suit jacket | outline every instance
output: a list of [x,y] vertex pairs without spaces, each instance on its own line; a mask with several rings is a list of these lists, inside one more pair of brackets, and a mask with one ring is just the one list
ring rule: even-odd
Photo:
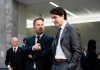
[[[66,24],[64,29],[60,40],[62,51],[63,51],[65,55],[68,60],[68,68],[71,70],[75,70],[77,66],[81,56],[81,46],[80,33],[79,32],[74,26],[67,23],[68,24]],[[55,60],[56,46],[57,48],[56,44],[56,40],[55,40],[52,45],[53,47],[53,54],[55,56],[53,56]]]
[[23,45],[22,44],[21,48],[25,48],[27,46]]
[[15,54],[13,51],[13,48],[11,48],[7,50],[5,62],[6,66],[9,65],[14,69],[12,70],[24,70],[25,66],[24,68],[24,55],[23,51],[19,46]]
[[87,70],[88,62],[87,57],[88,56],[84,54],[86,53],[82,52],[81,55],[81,67],[83,70]]
[[88,70],[97,70],[96,66],[97,64],[97,55],[95,51],[91,50],[87,52],[88,65]]
[[[36,70],[51,70],[51,66],[53,61],[52,60],[52,47],[51,46],[53,41],[53,37],[51,37],[44,33],[40,41],[41,49],[42,50],[36,51],[35,52],[34,50],[29,52],[33,54],[32,55],[33,58],[28,61],[32,61],[31,60],[35,61],[36,65]],[[26,46],[29,47],[33,47],[31,46],[35,45],[35,35],[31,37],[29,37],[26,41]]]

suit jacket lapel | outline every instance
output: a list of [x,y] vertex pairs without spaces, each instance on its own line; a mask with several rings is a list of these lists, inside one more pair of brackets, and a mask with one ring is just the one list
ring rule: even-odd
[[43,44],[46,39],[44,38],[46,38],[46,34],[44,33],[42,37],[41,36],[40,44]]
[[19,46],[16,52],[20,52],[20,48]]
[[15,54],[19,53],[20,49],[19,48],[19,46],[15,53],[17,53]]
[[[62,41],[64,37],[66,30],[67,32],[68,22],[65,26],[65,27],[62,33],[60,41]],[[54,46],[53,44],[54,48],[53,46],[53,52],[55,56],[57,46],[56,45],[56,40],[53,42]]]
[[61,36],[61,40],[62,40],[64,36],[66,31],[67,31],[68,25],[68,23],[66,24]]
[[11,53],[13,53],[14,55],[13,46],[11,49]]
[[30,44],[29,43],[29,47],[33,47],[31,46],[35,45],[35,41],[36,35],[32,36],[29,40]]
[[32,42],[33,46],[35,44],[35,40],[36,36],[35,34],[32,38],[33,44]]

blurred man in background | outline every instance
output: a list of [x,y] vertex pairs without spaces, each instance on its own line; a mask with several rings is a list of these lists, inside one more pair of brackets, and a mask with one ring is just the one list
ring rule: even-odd
[[18,45],[18,38],[17,37],[13,37],[11,41],[12,47],[7,50],[6,56],[5,63],[8,68],[8,70],[24,70],[25,66],[24,68],[24,55],[23,51]]

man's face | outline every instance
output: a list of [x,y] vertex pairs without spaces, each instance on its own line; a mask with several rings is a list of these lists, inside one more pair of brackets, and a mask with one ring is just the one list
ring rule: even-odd
[[12,45],[13,47],[17,47],[18,45],[18,39],[17,38],[13,38],[12,41]]
[[55,25],[55,26],[60,27],[63,23],[64,17],[62,16],[57,15],[53,14],[51,14],[51,16],[52,20]]
[[40,35],[41,34],[44,32],[44,22],[41,20],[37,20],[35,23],[34,27],[35,29],[36,34]]

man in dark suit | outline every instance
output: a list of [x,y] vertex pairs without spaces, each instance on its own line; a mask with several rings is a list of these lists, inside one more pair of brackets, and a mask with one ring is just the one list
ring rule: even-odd
[[5,63],[9,70],[24,70],[25,66],[24,68],[24,55],[23,51],[18,45],[18,38],[17,37],[13,37],[11,42],[12,46],[12,47],[7,50],[6,56]]
[[28,62],[27,65],[27,66],[26,70],[51,70],[52,62],[53,62],[52,59],[52,47],[51,46],[53,41],[53,37],[48,36],[45,32],[44,34],[44,19],[42,18],[38,18],[36,19],[35,19],[33,23],[35,31],[35,35],[31,36],[32,37],[27,38],[26,42],[26,46],[30,48],[31,46],[32,50],[32,51],[29,52],[28,57],[29,58],[27,62]]
[[87,70],[88,63],[87,56],[87,49],[88,49],[86,45],[84,48],[83,46],[83,50],[81,54],[81,66],[82,70]]
[[81,55],[81,45],[80,34],[78,30],[72,25],[67,22],[67,18],[66,17],[67,15],[65,11],[62,7],[55,7],[57,8],[53,8],[50,12],[52,20],[55,25],[55,26],[59,27],[58,31],[57,32],[56,37],[52,45],[53,56],[54,62],[52,66],[52,70],[76,70],[76,68],[80,59]]
[[90,39],[88,42],[88,47],[87,45],[88,49],[87,54],[88,66],[88,70],[97,70],[97,59],[96,46],[96,41],[94,39]]

